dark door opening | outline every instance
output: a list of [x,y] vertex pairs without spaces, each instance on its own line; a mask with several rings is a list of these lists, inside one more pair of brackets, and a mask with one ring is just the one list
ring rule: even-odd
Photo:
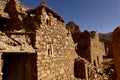
[[78,58],[76,58],[74,62],[74,76],[77,78],[85,79],[87,74],[86,75],[85,64],[84,60],[82,60]]
[[97,66],[96,63],[95,59],[94,62],[94,66]]
[[99,57],[97,55],[97,61],[99,66]]
[[25,53],[13,53],[15,54],[11,53],[4,53],[2,56],[3,62],[3,66],[2,70],[3,74],[2,78],[4,78],[1,80],[32,80],[31,76],[32,78],[32,65],[30,61],[30,59],[31,59],[29,54]]

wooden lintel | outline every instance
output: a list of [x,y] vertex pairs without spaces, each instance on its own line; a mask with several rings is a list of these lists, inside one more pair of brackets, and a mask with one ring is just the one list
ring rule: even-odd
[[36,33],[32,32],[4,32],[5,34],[14,35],[34,35]]

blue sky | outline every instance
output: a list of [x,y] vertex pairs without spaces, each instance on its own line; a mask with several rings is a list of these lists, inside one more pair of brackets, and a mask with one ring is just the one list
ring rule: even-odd
[[46,1],[47,5],[60,15],[62,16],[65,21],[65,24],[69,22],[69,21],[73,21],[74,22],[78,25],[79,25],[81,31],[87,30],[86,29],[90,31],[94,30],[100,33],[102,32],[103,33],[107,33],[112,31],[118,26],[120,26],[120,0],[20,0],[20,2],[24,4],[26,6],[34,8],[38,6],[39,5],[41,1]]

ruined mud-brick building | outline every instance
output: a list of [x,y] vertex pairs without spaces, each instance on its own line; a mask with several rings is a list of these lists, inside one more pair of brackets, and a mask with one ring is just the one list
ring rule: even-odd
[[84,32],[80,32],[79,28],[78,26],[74,26],[70,24],[74,24],[70,22],[70,23],[67,24],[66,27],[68,29],[68,33],[70,31],[72,35],[73,40],[76,45],[76,50],[77,54],[83,58],[87,59],[88,61],[96,66],[97,66],[102,63],[103,59],[103,56],[105,53],[104,43],[100,41],[99,36],[95,31],[89,32],[86,30]]
[[[81,33],[81,40],[79,44],[79,45],[84,45],[82,46],[81,46],[80,50],[79,50],[80,52],[81,53],[77,52],[84,57],[89,61],[96,66],[97,66],[102,63],[103,59],[103,55],[105,54],[104,42],[103,44],[99,39],[99,37],[97,33],[93,31],[92,32],[84,31],[85,32]],[[85,50],[85,49],[88,50],[86,52]],[[84,55],[85,53],[86,55],[87,56]],[[81,50],[82,50],[84,51],[80,51]],[[84,50],[83,48],[84,48],[85,48]],[[83,37],[84,36],[86,37]]]
[[1,80],[74,80],[74,59],[77,57],[74,46],[74,43],[71,37],[72,36],[67,35],[68,33],[64,26],[64,19],[51,9],[43,2],[40,5],[34,9],[28,9],[25,7],[20,5],[20,3],[16,0],[7,0],[7,2],[0,2],[0,53],[0,58],[1,56],[0,63],[0,76]]
[[120,61],[120,27],[117,27],[114,31],[113,33],[112,40],[113,54],[113,59],[116,70],[118,76],[118,80],[120,80],[120,63],[119,65]]

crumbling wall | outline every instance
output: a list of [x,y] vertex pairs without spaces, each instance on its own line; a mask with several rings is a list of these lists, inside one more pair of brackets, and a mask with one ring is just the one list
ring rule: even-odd
[[88,80],[88,78],[89,72],[88,74],[89,68],[88,69],[89,62],[88,61],[80,57],[79,57],[75,59],[74,65],[74,69],[75,77],[82,79],[84,79]]
[[[76,56],[74,44],[72,40],[71,36],[67,36],[67,31],[64,26],[63,23],[62,18],[53,12],[53,10],[45,6],[47,5],[43,4],[37,7],[37,8],[30,12],[28,12],[29,17],[26,17],[25,22],[26,24],[27,22],[28,19],[28,25],[27,23],[26,25],[31,28],[26,31],[30,32],[28,31],[33,31],[35,34],[34,41],[35,39],[35,47],[37,52],[38,58],[37,62],[38,72],[38,79],[49,80],[55,79],[59,80],[63,79],[64,80],[74,79],[74,60],[77,55]],[[31,24],[29,24],[29,21],[31,21]]]
[[104,61],[102,59],[104,53],[105,55],[105,51],[104,44],[101,42],[100,42],[98,34],[94,31],[90,32],[86,31],[82,32],[81,31],[80,37],[80,41],[78,41],[78,49],[76,50],[78,54],[82,57],[86,59],[96,66],[98,66],[100,64],[102,63],[100,62]]
[[74,22],[70,21],[67,25],[66,23],[66,28],[68,31],[68,35],[71,34],[74,42],[76,45],[80,39],[80,32],[81,32],[78,25],[77,26]]
[[120,59],[120,27],[119,27],[115,29],[113,33],[112,40],[113,54],[113,59],[115,66],[118,77],[118,80],[120,79],[120,68],[119,70],[120,66],[120,63],[119,65]]
[[3,12],[6,4],[6,2],[0,1],[0,12]]
[[[37,46],[39,42],[40,47],[38,48],[40,48],[40,52],[38,54],[40,58],[41,55],[46,56],[45,61],[45,63],[42,64],[44,65],[49,65],[49,67],[48,68],[44,67],[45,70],[44,70],[42,74],[41,69],[42,68],[38,68],[38,70],[41,71],[37,73],[41,73],[39,75],[39,79],[41,78],[45,79],[44,78],[48,79],[46,78],[55,79],[59,79],[57,80],[64,79],[62,80],[69,79],[73,79],[74,77],[74,60],[76,55],[75,50],[75,48],[71,37],[69,36],[67,36],[67,32],[64,26],[62,25],[64,24],[56,19],[58,18],[54,18],[49,12],[50,16],[47,16],[46,11],[45,12],[43,8],[42,14],[43,12],[43,15],[41,15],[41,20],[42,24],[40,26],[39,32],[36,34],[39,34],[40,31],[41,33],[38,38],[38,35],[37,36]],[[38,59],[38,61],[41,61],[41,59]],[[47,63],[48,60],[51,61],[49,62],[48,63],[48,64]],[[46,57],[48,59],[47,61],[46,62]],[[37,64],[40,65],[42,67],[40,63]],[[48,23],[47,25],[47,21],[48,19]],[[50,58],[54,57],[53,58],[53,59]]]
[[[30,9],[20,3],[18,0],[15,1],[17,1],[17,5],[18,11],[22,12],[28,10],[26,9]],[[0,1],[0,6],[1,4],[0,8],[0,12],[4,12],[5,7],[7,2],[5,1]]]
[[[73,36],[78,38],[80,38],[75,40],[78,40],[74,43],[78,43],[76,45],[76,50],[77,54],[83,58],[87,59],[89,61],[96,66],[97,66],[102,63],[103,59],[102,60],[104,53],[105,55],[105,52],[104,43],[99,40],[99,36],[98,35],[95,31],[90,32],[86,30],[84,32],[80,32],[80,34],[76,36],[72,35]],[[69,25],[68,27],[70,28]]]
[[[36,58],[38,56],[36,56],[35,52],[36,53],[34,49],[33,50],[32,46],[27,43],[25,35],[23,35],[20,33],[11,33],[13,32],[9,33],[11,32],[7,33],[4,33],[0,32],[0,59],[1,57],[0,62],[0,80],[2,80],[4,74],[5,75],[4,71],[3,70],[3,68],[6,66],[3,66],[3,60],[4,60],[2,56],[7,54],[8,52],[9,55],[14,54],[19,54],[26,55],[23,53],[28,53],[26,52],[30,53],[34,53],[32,56],[31,54],[27,54],[32,57],[29,58],[31,64],[32,70],[33,72],[29,74],[32,74],[31,79],[32,77],[32,80],[34,80],[33,77],[34,79],[34,75],[37,79],[36,75],[37,77],[37,73],[36,70],[37,72],[36,68],[37,70],[36,64],[37,66],[36,61],[37,61]],[[12,73],[11,75],[13,75]]]
[[91,61],[90,57],[90,53],[91,55],[89,48],[90,50],[89,46],[90,48],[90,34],[86,29],[85,31],[80,33],[80,40],[78,42],[76,51],[78,55],[79,55],[83,58],[88,59],[86,60]]
[[[16,0],[11,0],[6,3],[4,10],[4,11],[9,14],[10,20],[8,24],[7,23],[3,30],[3,31],[7,31],[6,34],[7,35],[6,38],[12,40],[12,42],[13,44],[6,44],[4,42],[1,44],[5,44],[2,48],[4,48],[4,46],[10,46],[6,48],[9,50],[7,51],[9,52],[13,52],[14,50],[18,52],[25,52],[23,51],[29,52],[29,49],[36,50],[37,56],[37,63],[34,65],[37,65],[37,76],[35,75],[33,80],[39,79],[37,80],[44,79],[48,80],[57,79],[57,80],[64,79],[62,80],[74,79],[74,60],[76,56],[77,58],[73,41],[71,37],[67,35],[67,31],[63,25],[64,21],[61,16],[60,16],[51,9],[47,7],[45,3],[43,3],[34,10],[33,8],[33,13],[26,13],[29,14],[25,17],[24,15],[26,15],[19,5],[19,2]],[[27,34],[31,33],[34,35],[29,35]],[[14,44],[17,42],[19,44]],[[22,43],[22,44],[19,43],[23,42]],[[22,34],[23,36],[20,35]]]
[[9,15],[8,14],[4,12],[4,7],[5,9],[6,2],[1,2],[0,0],[0,29],[1,31],[7,22],[8,24],[9,19]]
[[112,45],[112,41],[108,41],[106,45],[105,46],[106,56],[109,58],[113,58],[113,50]]
[[92,37],[90,39],[90,48],[91,58],[91,62],[96,66],[97,66],[102,63],[103,59],[103,56],[105,53],[104,43],[99,40],[99,37],[97,33],[95,32],[91,32]]
[[[3,6],[0,6],[0,14],[1,12],[3,16],[4,13],[4,16],[7,12],[9,14],[9,18],[10,18],[9,22],[4,22],[6,21],[2,20],[1,19],[2,23],[6,23],[0,27],[3,27],[1,29],[2,31],[6,31],[21,30],[23,28],[22,23],[22,19],[23,19],[25,15],[25,11],[29,8],[24,7],[26,6],[21,5],[21,3],[17,0],[9,0],[6,2],[2,1],[4,2],[0,2],[0,4]],[[6,15],[5,17],[7,17]]]

